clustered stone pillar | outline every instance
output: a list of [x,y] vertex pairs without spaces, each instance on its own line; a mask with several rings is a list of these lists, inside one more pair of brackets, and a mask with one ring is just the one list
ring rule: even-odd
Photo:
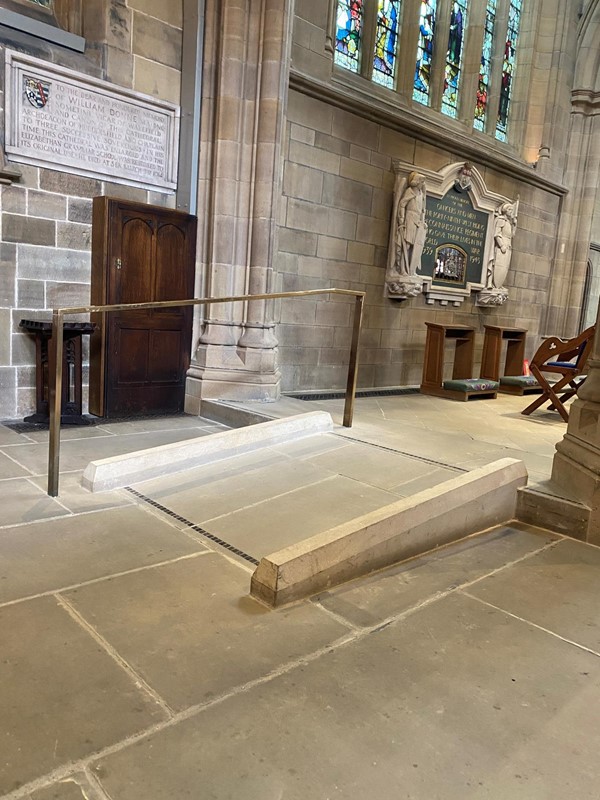
[[[277,248],[277,230],[279,211],[281,146],[289,63],[290,0],[209,0],[206,15],[206,55],[204,83],[199,215],[203,217],[199,233],[199,270],[205,275],[205,284],[197,290],[209,297],[270,293],[273,289],[273,261]],[[201,398],[255,399],[270,400],[279,397],[280,385],[271,303],[256,300],[245,307],[240,303],[209,306],[203,321],[198,346],[188,373],[186,410],[198,414]]]
[[590,509],[586,540],[595,544],[600,544],[600,334],[600,304],[596,322],[596,332],[592,355],[588,363],[588,375],[570,409],[568,426],[566,434],[556,446],[556,454],[553,461],[552,482],[564,492],[566,497],[581,502]]
[[[600,27],[600,5],[591,2],[585,11],[581,26],[582,39],[579,43],[575,89],[572,93],[572,106],[568,162],[566,173],[567,182],[573,189],[566,205],[559,236],[566,240],[563,257],[571,260],[572,270],[566,281],[561,271],[562,284],[554,287],[562,290],[561,304],[570,312],[571,322],[570,333],[580,315],[582,286],[588,256],[595,208],[599,197],[598,177],[600,171],[600,75],[598,71],[597,44]],[[595,544],[600,544],[600,304],[596,321],[596,333],[592,355],[587,368],[587,378],[571,406],[567,431],[563,439],[557,444],[552,473],[552,480],[567,498],[578,501],[588,508],[586,539]],[[563,265],[559,262],[555,267],[560,270]]]
[[571,337],[577,333],[587,266],[592,227],[600,170],[600,116],[597,112],[599,99],[599,93],[585,90],[573,91],[569,154],[566,172],[566,181],[571,190],[564,203],[558,235],[558,252],[555,260],[546,328],[548,333]]

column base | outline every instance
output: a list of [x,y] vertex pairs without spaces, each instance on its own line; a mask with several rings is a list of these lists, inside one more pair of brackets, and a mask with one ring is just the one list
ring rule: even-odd
[[585,540],[594,544],[600,544],[600,404],[578,399],[571,405],[568,429],[563,439],[556,446],[556,455],[554,456],[551,480],[567,497],[586,506],[590,511],[585,534]]
[[216,400],[253,401],[274,402],[281,397],[281,376],[276,363],[276,350],[248,350],[237,348],[200,345],[193,361],[188,371],[186,380],[185,407],[186,413],[201,414],[201,400],[206,399]]

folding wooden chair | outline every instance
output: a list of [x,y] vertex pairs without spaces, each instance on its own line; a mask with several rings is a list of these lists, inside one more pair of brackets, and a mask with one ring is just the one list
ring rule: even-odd
[[[558,411],[565,422],[568,422],[568,413],[563,404],[574,395],[585,379],[583,373],[592,350],[595,330],[593,325],[574,338],[566,341],[553,336],[544,341],[531,360],[530,370],[542,388],[543,393],[520,413],[528,415],[547,401],[550,401],[549,409]],[[555,383],[550,384],[542,373],[547,373],[560,376]]]

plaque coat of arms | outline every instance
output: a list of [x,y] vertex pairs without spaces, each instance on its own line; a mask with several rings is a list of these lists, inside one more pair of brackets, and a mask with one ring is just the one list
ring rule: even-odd
[[50,84],[34,77],[24,76],[24,92],[25,96],[31,105],[39,109],[44,108],[49,100],[50,92]]

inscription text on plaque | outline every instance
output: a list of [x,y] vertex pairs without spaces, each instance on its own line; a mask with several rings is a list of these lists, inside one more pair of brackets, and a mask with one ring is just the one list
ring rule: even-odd
[[7,51],[7,73],[6,153],[14,160],[162,191],[175,190],[176,182],[179,111],[178,107],[48,63],[11,51]]
[[475,209],[467,193],[460,193],[451,188],[443,198],[427,196],[426,220],[428,227],[420,273],[432,277],[432,286],[465,288],[468,283],[478,284],[482,282],[483,264],[488,224],[489,214]]

